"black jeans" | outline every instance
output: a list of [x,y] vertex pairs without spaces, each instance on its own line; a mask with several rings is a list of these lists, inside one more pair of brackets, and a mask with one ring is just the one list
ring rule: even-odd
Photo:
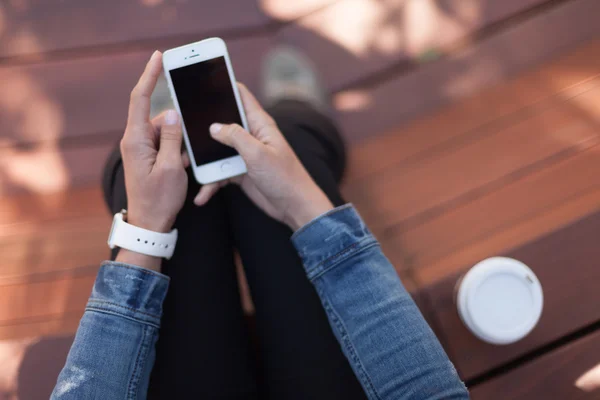
[[[165,302],[156,360],[149,387],[149,398],[256,399],[349,400],[366,398],[334,336],[315,290],[307,279],[296,251],[289,240],[292,232],[288,227],[270,218],[254,205],[238,187],[231,185],[223,189],[204,207],[196,207],[192,201],[200,187],[189,172],[188,196],[175,224],[179,231],[177,247],[173,259],[163,262],[163,272],[171,277],[170,289]],[[331,121],[306,104],[295,101],[284,101],[268,110],[310,174],[336,206],[344,204],[337,187],[345,166],[344,146],[337,130]],[[118,148],[109,159],[104,176],[104,191],[107,203],[113,213],[127,206],[122,165]],[[258,344],[253,346],[242,310],[234,263],[234,248],[240,254],[256,309],[255,328]]]

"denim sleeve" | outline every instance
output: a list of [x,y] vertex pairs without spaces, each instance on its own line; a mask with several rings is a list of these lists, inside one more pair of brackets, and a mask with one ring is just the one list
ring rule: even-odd
[[394,268],[383,254],[378,243],[351,204],[333,210],[311,222],[293,235],[292,240],[302,259],[309,279],[316,288],[335,334],[356,375],[361,383],[369,399],[387,400],[408,399],[469,399],[468,392],[442,347],[409,294],[403,286]]
[[112,262],[106,262],[101,266],[90,297],[65,365],[59,376],[51,398],[56,399],[145,399],[155,354],[155,344],[157,340],[163,302],[169,286],[169,278],[161,274],[135,266]]

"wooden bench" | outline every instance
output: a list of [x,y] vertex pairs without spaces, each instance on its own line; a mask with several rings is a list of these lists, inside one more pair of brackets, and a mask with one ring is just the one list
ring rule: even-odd
[[[95,13],[57,3],[46,24],[39,24],[39,10],[9,10],[8,38],[0,52],[0,111],[0,302],[0,345],[29,347],[30,338],[74,334],[100,262],[109,254],[105,244],[111,219],[102,201],[99,185],[101,165],[123,131],[129,92],[151,50],[188,42],[196,35],[223,33],[228,41],[238,78],[257,89],[261,57],[274,43],[289,43],[305,47],[325,73],[337,107],[337,118],[350,144],[349,170],[341,190],[367,220],[461,373],[472,386],[474,399],[508,398],[499,388],[510,386],[515,398],[543,398],[551,393],[573,393],[573,373],[557,374],[541,372],[559,358],[566,358],[560,370],[583,372],[595,358],[585,353],[597,348],[598,296],[594,232],[600,230],[600,181],[596,178],[600,165],[600,50],[599,3],[594,0],[504,2],[480,1],[486,17],[458,27],[448,15],[461,16],[464,10],[428,11],[440,30],[429,32],[428,39],[395,51],[385,51],[386,26],[373,26],[384,10],[379,2],[344,0],[339,2],[323,1],[322,8],[289,10],[272,0],[259,9],[251,2],[225,27],[196,28],[190,16],[199,11],[192,2],[176,10],[182,24],[172,25],[173,8],[149,1],[123,11],[124,18],[145,6],[132,28],[124,31],[120,23],[109,36],[100,37],[108,10],[100,2]],[[541,278],[548,304],[538,327],[527,339],[513,345],[498,348],[478,342],[459,322],[451,296],[456,281],[464,271],[483,258],[504,254],[526,261]],[[345,24],[322,31],[318,28],[336,15],[348,15],[347,25],[358,21],[372,39],[365,54],[343,34]],[[85,16],[92,23],[66,39],[52,26]],[[17,45],[25,37],[14,22],[31,23],[38,41],[28,50]],[[422,54],[435,47],[439,59],[423,63]],[[393,22],[422,11],[410,7]],[[442,32],[450,32],[446,43],[434,40]],[[552,377],[552,385],[543,385],[539,377]],[[369,10],[363,17],[352,15],[353,10]],[[569,285],[562,281],[566,268],[570,272]],[[204,17],[219,20],[218,10]],[[42,171],[44,179],[36,179],[34,171]],[[158,23],[156,33],[146,27]]]

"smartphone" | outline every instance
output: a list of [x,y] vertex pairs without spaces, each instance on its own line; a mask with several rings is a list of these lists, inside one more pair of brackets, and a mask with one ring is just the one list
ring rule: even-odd
[[217,122],[227,124],[236,123],[248,130],[246,118],[225,42],[219,38],[211,38],[165,51],[163,61],[164,71],[174,105],[181,118],[185,145],[189,155],[195,179],[203,185],[247,173],[246,164],[236,150],[214,140],[209,133],[210,124]]

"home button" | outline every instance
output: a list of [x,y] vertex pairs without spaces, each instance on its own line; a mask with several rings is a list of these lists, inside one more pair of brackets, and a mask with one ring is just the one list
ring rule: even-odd
[[227,173],[231,171],[231,164],[229,162],[226,162],[222,163],[220,168],[223,173]]

